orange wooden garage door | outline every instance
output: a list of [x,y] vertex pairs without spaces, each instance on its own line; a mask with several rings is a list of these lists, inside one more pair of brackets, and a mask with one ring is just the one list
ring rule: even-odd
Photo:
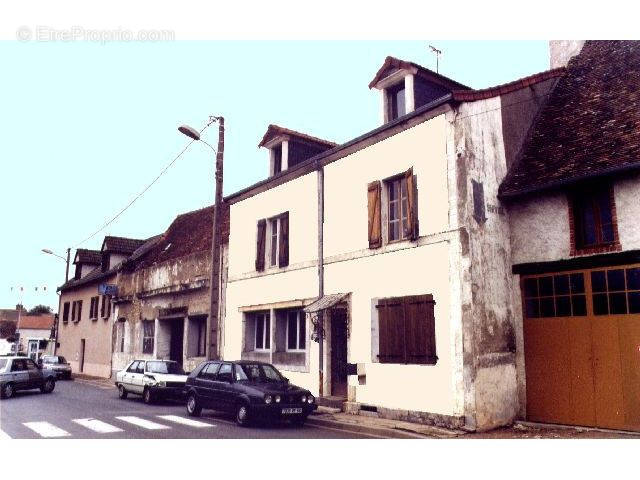
[[527,401],[527,419],[534,421],[640,431],[640,265],[629,265],[522,277],[521,283],[523,295],[525,361]]

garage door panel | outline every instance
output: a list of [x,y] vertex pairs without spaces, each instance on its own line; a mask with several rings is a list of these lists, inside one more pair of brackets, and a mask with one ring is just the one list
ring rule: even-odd
[[549,319],[528,319],[524,321],[525,337],[525,352],[527,391],[527,416],[530,420],[539,421],[549,421],[557,423],[567,423],[571,421],[572,417],[570,398],[570,375],[568,367],[570,360],[569,352],[565,347],[569,341],[568,321],[562,318],[551,318]]
[[592,344],[594,359],[593,363],[595,384],[596,414],[597,425],[606,428],[620,429],[624,427],[624,405],[622,393],[622,377],[620,357],[618,323],[617,316],[595,316],[592,321],[592,329],[595,340]]
[[568,346],[570,358],[571,405],[572,414],[571,423],[586,426],[596,426],[594,387],[594,380],[592,364],[592,344],[591,323],[588,317],[572,317],[567,319],[569,327],[569,339]]
[[624,318],[620,318],[618,322],[619,330],[619,336],[624,409],[625,415],[624,421],[627,429],[632,430],[640,431],[640,315],[631,315]]

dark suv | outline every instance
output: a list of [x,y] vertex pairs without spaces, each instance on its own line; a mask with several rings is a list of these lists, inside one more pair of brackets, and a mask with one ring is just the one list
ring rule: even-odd
[[267,363],[247,360],[230,362],[226,361],[213,361],[200,364],[189,376],[186,381],[187,411],[190,416],[199,416],[203,407],[234,413],[237,424],[244,426],[257,419],[274,420],[287,419],[299,426],[303,425],[308,415],[317,408],[313,395],[308,391],[290,384],[275,367]]
[[52,370],[42,369],[30,358],[15,356],[11,357],[0,357],[0,398],[11,398],[17,390],[40,389],[42,393],[50,393],[54,390],[55,386],[56,373]]

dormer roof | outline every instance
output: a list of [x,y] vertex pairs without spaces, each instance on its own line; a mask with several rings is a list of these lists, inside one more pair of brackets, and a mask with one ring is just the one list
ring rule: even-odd
[[458,82],[412,62],[401,60],[391,56],[387,56],[383,64],[377,72],[372,80],[369,84],[369,88],[377,88],[376,85],[382,80],[400,70],[406,70],[413,74],[423,78],[428,81],[441,86],[449,90],[467,90],[471,88]]
[[110,236],[105,236],[102,246],[101,251],[108,251],[114,253],[131,254],[146,241],[139,239],[134,239],[122,237]]
[[268,127],[266,132],[257,147],[264,147],[271,141],[279,136],[283,136],[304,141],[308,143],[312,143],[327,149],[332,148],[338,145],[337,143],[331,141],[325,140],[279,126],[271,123]]
[[76,252],[73,264],[77,264],[98,265],[101,263],[101,252],[97,250],[83,249],[77,249]]

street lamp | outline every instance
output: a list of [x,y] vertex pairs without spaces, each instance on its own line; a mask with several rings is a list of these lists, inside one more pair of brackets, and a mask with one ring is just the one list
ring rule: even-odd
[[212,261],[210,283],[210,309],[208,330],[209,334],[209,341],[207,351],[207,357],[214,360],[219,359],[219,306],[220,286],[219,282],[220,270],[220,246],[219,229],[221,208],[223,200],[222,196],[223,180],[224,125],[224,117],[215,117],[211,116],[209,125],[217,120],[219,127],[218,147],[217,151],[212,146],[202,139],[198,131],[187,125],[180,126],[177,130],[195,141],[200,141],[209,147],[216,154],[215,163],[215,173],[214,196],[215,200],[213,212],[212,251],[211,249]]
[[67,254],[66,259],[60,255],[59,255],[55,253],[49,249],[42,249],[41,251],[44,253],[52,255],[61,259],[66,262],[66,263],[65,284],[68,280],[69,263],[70,259],[70,248],[67,248]]

